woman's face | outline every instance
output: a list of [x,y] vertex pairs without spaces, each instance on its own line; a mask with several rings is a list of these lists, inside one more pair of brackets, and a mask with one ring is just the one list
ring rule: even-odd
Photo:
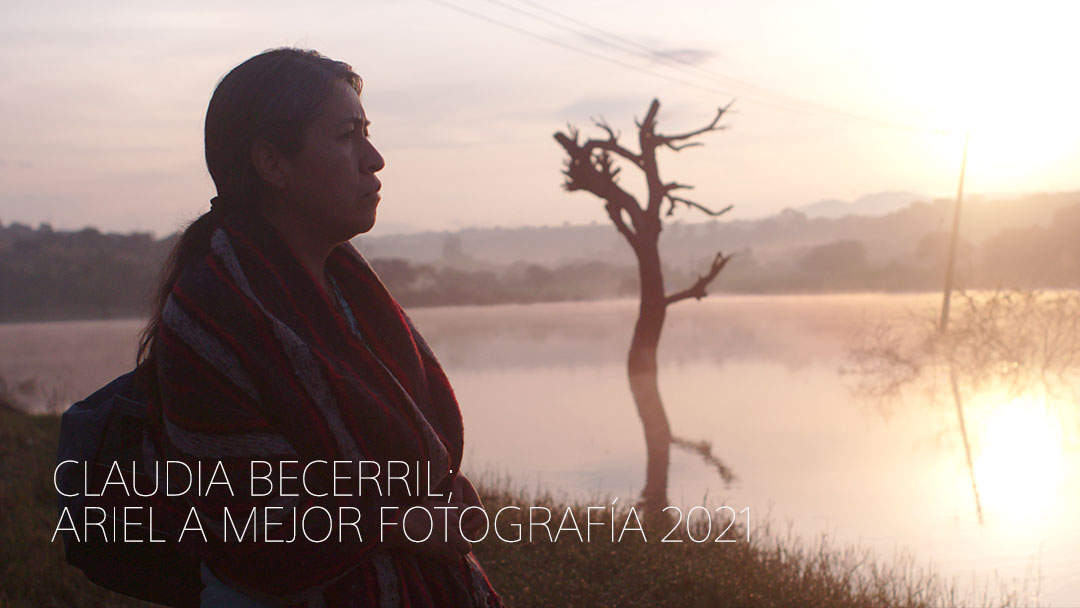
[[301,152],[295,157],[282,160],[281,169],[285,179],[284,202],[297,220],[310,224],[309,228],[335,243],[347,240],[358,234],[369,231],[374,225],[381,183],[374,175],[385,166],[384,160],[368,138],[368,122],[357,92],[342,82],[331,92],[320,115],[308,126],[303,135]]

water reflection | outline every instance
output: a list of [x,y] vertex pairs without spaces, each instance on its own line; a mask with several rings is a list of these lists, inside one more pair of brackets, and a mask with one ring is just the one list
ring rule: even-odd
[[1049,514],[1058,494],[1063,478],[1065,459],[1064,431],[1060,418],[1054,414],[1054,408],[1030,395],[1017,396],[1009,399],[1001,394],[989,393],[972,403],[973,420],[977,421],[977,455],[974,462],[975,475],[981,494],[983,507],[994,516],[1004,519],[1042,518]]
[[980,293],[961,293],[962,304],[948,332],[937,331],[933,317],[924,310],[900,322],[893,320],[868,325],[850,351],[844,371],[857,377],[856,393],[876,400],[884,411],[895,397],[920,385],[930,403],[937,401],[943,375],[956,411],[957,431],[962,441],[976,512],[981,524],[984,520],[984,508],[1002,516],[1035,516],[1046,513],[1060,483],[1069,436],[1066,417],[1076,418],[1075,378],[1080,370],[1080,295],[1076,292],[1047,292],[1002,290]]
[[[881,313],[892,314],[931,302],[925,295],[837,295],[807,297],[735,296],[707,299],[668,315],[657,356],[662,365],[680,366],[705,360],[721,366],[726,363],[749,359],[777,361],[792,369],[804,369],[818,361],[842,355],[855,324]],[[414,309],[409,313],[443,363],[464,370],[545,367],[567,368],[624,365],[638,306],[635,300],[624,299],[583,303],[572,302],[535,305],[503,305],[478,308],[458,307]]]
[[984,517],[975,470],[972,458],[971,444],[967,427],[963,401],[957,372],[954,365],[950,365],[949,374],[949,380],[958,419],[958,429],[963,442],[964,452],[976,508],[980,524],[984,522]]
[[0,390],[14,405],[30,411],[59,413],[76,400],[85,397],[111,379],[130,370],[134,366],[138,332],[145,322],[141,320],[109,320],[0,324]]
[[[911,548],[921,564],[931,560],[947,580],[957,576],[963,583],[996,572],[1007,582],[1040,570],[1042,599],[1058,605],[1080,605],[1080,517],[1080,456],[1075,401],[1068,388],[1001,374],[975,382],[964,366],[957,377],[970,443],[972,467],[967,466],[946,368],[921,357],[918,377],[886,401],[851,398],[852,378],[838,376],[858,331],[881,320],[904,330],[897,336],[911,344],[923,312],[933,318],[940,300],[934,295],[848,295],[801,297],[714,297],[670,313],[660,347],[660,383],[673,427],[710,440],[741,480],[728,491],[700,457],[673,451],[669,498],[686,507],[701,504],[704,498],[740,509],[747,506],[807,539],[826,532],[832,541],[869,547],[887,559],[900,547]],[[599,495],[636,496],[641,487],[644,440],[626,381],[624,359],[637,302],[625,301],[409,310],[445,366],[465,415],[465,464],[469,471],[507,473],[520,487],[543,488],[585,499]],[[130,366],[139,322],[0,327],[0,375],[25,377],[76,365],[81,375],[68,382],[82,396]],[[986,522],[979,525],[971,487],[972,471],[979,489]]]

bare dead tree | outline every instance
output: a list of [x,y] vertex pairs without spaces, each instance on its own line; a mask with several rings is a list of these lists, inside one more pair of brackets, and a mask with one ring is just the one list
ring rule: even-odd
[[[706,289],[732,257],[718,252],[705,272],[690,287],[671,294],[665,293],[658,243],[662,227],[661,208],[667,203],[666,216],[672,216],[678,204],[717,217],[731,210],[731,204],[716,211],[674,193],[692,186],[676,182],[664,183],[660,177],[656,153],[661,147],[677,151],[704,144],[689,140],[705,133],[725,129],[719,122],[731,104],[719,108],[714,118],[705,127],[678,134],[662,134],[655,131],[660,102],[653,99],[643,121],[637,121],[639,152],[632,151],[619,142],[620,135],[603,120],[594,120],[594,124],[606,134],[606,138],[579,140],[578,129],[568,124],[567,133],[557,132],[554,136],[567,152],[564,189],[570,191],[584,190],[605,201],[605,209],[615,227],[631,246],[638,260],[640,287],[640,306],[628,357],[629,383],[644,429],[647,451],[646,483],[640,500],[646,513],[655,513],[667,505],[667,488],[670,448],[673,442],[700,454],[729,482],[733,477],[729,469],[712,454],[710,444],[673,437],[658,389],[657,374],[657,349],[668,306],[685,299],[706,297]],[[627,162],[644,174],[648,195],[644,205],[619,185],[617,177],[622,168],[615,166],[615,159]]]

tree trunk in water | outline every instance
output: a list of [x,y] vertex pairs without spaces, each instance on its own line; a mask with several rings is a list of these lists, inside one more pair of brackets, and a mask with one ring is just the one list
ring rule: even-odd
[[659,513],[668,504],[667,493],[671,431],[659,392],[657,374],[657,349],[666,311],[665,297],[657,239],[645,239],[638,251],[641,296],[639,312],[628,356],[628,371],[630,386],[644,430],[647,452],[646,482],[642,495],[643,510],[650,517]]
[[[665,183],[660,179],[656,156],[657,149],[667,147],[675,151],[700,143],[682,143],[705,132],[723,129],[718,123],[730,105],[719,108],[711,123],[702,128],[679,134],[658,134],[655,129],[660,102],[654,98],[644,119],[637,123],[640,152],[635,153],[618,143],[619,134],[602,120],[594,122],[607,133],[608,139],[588,139],[581,144],[578,129],[568,124],[568,133],[557,132],[553,136],[568,154],[563,173],[566,177],[564,188],[568,191],[586,191],[605,201],[605,208],[615,227],[634,249],[638,262],[641,295],[639,312],[628,356],[628,372],[630,387],[644,430],[647,452],[646,480],[640,503],[650,520],[657,515],[666,516],[668,472],[672,434],[658,389],[657,350],[668,304],[694,297],[700,299],[706,295],[705,289],[731,257],[718,252],[707,272],[688,288],[668,296],[665,291],[658,247],[661,228],[660,210],[665,201],[671,204],[666,215],[672,215],[677,202],[715,217],[731,210],[731,205],[716,212],[694,201],[672,195],[672,191],[693,187],[679,182]],[[644,205],[634,195],[620,187],[616,177],[621,169],[612,162],[620,158],[629,162],[643,173],[648,187],[648,197]],[[690,443],[680,439],[678,445],[688,445],[698,451],[729,480],[730,474],[721,462],[711,455],[708,442]]]

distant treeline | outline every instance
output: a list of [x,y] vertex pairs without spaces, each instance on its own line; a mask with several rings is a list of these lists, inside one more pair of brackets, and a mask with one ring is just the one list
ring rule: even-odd
[[[47,224],[35,229],[16,223],[0,229],[0,322],[47,320],[146,317],[158,274],[177,237],[156,240],[148,233],[104,234],[91,227],[75,232],[53,231]],[[373,259],[371,263],[393,294],[405,306],[427,306],[508,303],[592,299],[635,293],[636,287],[636,268],[596,262],[571,263],[550,269],[537,264],[518,264],[505,267],[499,272],[466,270],[405,262],[399,259]]]
[[[941,204],[914,203],[909,209],[874,218],[811,219],[791,210],[740,227],[774,243],[770,256],[744,242],[710,290],[719,293],[806,293],[830,291],[918,291],[941,289],[949,235],[940,218]],[[35,229],[16,223],[0,227],[0,322],[40,320],[145,317],[157,275],[177,236],[157,240],[150,233],[104,234],[93,228],[72,232],[55,231],[45,224]],[[597,299],[637,294],[637,271],[628,250],[614,256],[609,248],[595,249],[593,256],[546,258],[547,262],[529,261],[529,254],[513,255],[511,237],[484,235],[507,242],[505,253],[496,260],[475,253],[469,238],[476,230],[442,234],[441,256],[426,262],[398,255],[387,239],[357,242],[388,287],[404,306],[463,305]],[[1067,203],[1046,214],[1050,221],[1017,226],[1003,220],[977,244],[962,238],[957,251],[957,284],[967,288],[1019,287],[1080,288],[1080,196],[1060,197]],[[672,243],[685,247],[693,240],[696,253],[671,256],[664,271],[669,291],[681,289],[691,284],[716,249],[733,250],[701,233],[709,227],[673,226],[664,232]],[[897,232],[919,234],[914,217],[927,217],[920,238],[912,238],[908,247],[877,247],[878,239],[862,229],[836,239],[840,228],[857,221],[884,235],[895,222]],[[546,229],[557,239],[595,235],[596,231],[572,226]],[[1024,208],[1021,198],[1007,209]]]
[[54,231],[45,223],[36,230],[16,223],[0,229],[0,321],[121,318],[145,316],[150,293],[158,272],[173,242],[173,238],[157,240],[149,233],[103,234],[93,227],[74,232]]
[[[751,293],[859,291],[929,291],[943,288],[950,233],[943,228],[927,232],[914,242],[909,252],[885,257],[875,250],[874,243],[859,234],[815,245],[789,249],[792,255],[760,262],[749,248],[733,258],[714,287],[717,291]],[[1048,224],[1007,227],[976,244],[964,238],[958,240],[955,267],[956,285],[966,288],[1080,288],[1080,203],[1074,203],[1055,210]],[[818,219],[813,222],[839,221]]]

